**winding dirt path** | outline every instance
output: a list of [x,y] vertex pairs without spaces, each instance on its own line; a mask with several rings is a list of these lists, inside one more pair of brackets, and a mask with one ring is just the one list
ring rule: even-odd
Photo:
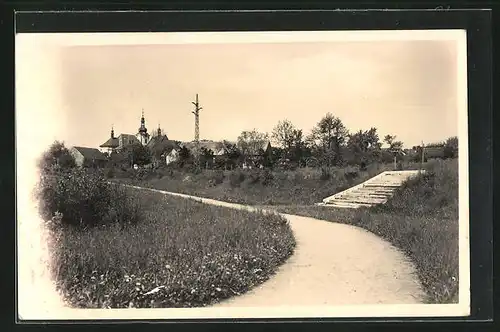
[[[267,281],[244,294],[224,301],[215,305],[217,307],[302,306],[381,304],[414,304],[423,303],[424,293],[415,273],[415,268],[402,253],[390,244],[371,233],[357,227],[300,216],[281,214],[288,219],[295,236],[297,244],[295,252],[279,269],[276,274]],[[203,203],[253,211],[257,209],[248,206],[136,186],[129,186],[135,188],[197,200]]]

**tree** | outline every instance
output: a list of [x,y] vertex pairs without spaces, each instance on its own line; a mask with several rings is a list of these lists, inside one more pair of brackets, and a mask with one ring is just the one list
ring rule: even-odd
[[54,167],[61,169],[65,169],[72,168],[76,166],[75,160],[68,149],[66,148],[64,143],[59,141],[55,141],[49,148],[41,157],[39,161],[39,166],[42,171],[46,171]]
[[289,120],[285,119],[285,120],[281,121],[274,127],[272,135],[273,140],[277,143],[277,145],[286,150],[290,150],[293,146],[295,142],[297,134],[297,130],[293,124]]
[[130,151],[131,159],[133,164],[141,165],[142,166],[151,163],[151,154],[149,150],[144,146],[141,144],[134,144],[131,149]]
[[221,156],[216,156],[215,159],[217,168],[232,169],[241,162],[241,154],[236,145],[226,141],[223,142],[224,154]]
[[207,168],[211,165],[212,165],[214,157],[214,153],[212,150],[205,148],[207,147],[202,147],[200,153],[200,163],[202,166]]
[[298,165],[305,162],[306,155],[308,151],[307,146],[304,140],[302,130],[296,128],[291,122],[287,120],[283,120],[278,123],[273,130],[272,138],[277,144],[280,148],[281,154],[278,159],[282,158],[287,159],[291,162],[295,163]]
[[403,146],[403,143],[400,141],[396,141],[396,136],[394,135],[386,135],[384,138],[384,142],[388,144],[389,146],[389,150],[394,151],[402,150]]
[[394,163],[394,168],[396,168],[397,158],[398,155],[402,154],[403,144],[401,141],[396,141],[396,136],[394,135],[386,135],[384,138],[384,142],[386,142],[389,146],[388,150],[392,155]]
[[378,159],[380,154],[381,143],[380,143],[376,128],[372,127],[370,130],[364,131],[360,130],[353,134],[349,134],[349,139],[347,145],[347,149],[349,152],[351,157],[350,162],[359,165],[363,168],[368,164]]
[[457,158],[458,156],[458,136],[454,136],[447,139],[444,146],[444,157],[447,158]]
[[327,113],[317,124],[313,129],[309,140],[313,142],[317,147],[321,148],[321,159],[329,165],[333,164],[337,165],[342,161],[341,148],[345,143],[348,135],[348,131],[339,118],[334,116],[330,113]]
[[259,132],[255,129],[249,131],[243,131],[238,138],[237,145],[241,152],[243,156],[244,160],[258,156],[261,152],[263,146],[268,140],[268,134]]
[[193,160],[192,159],[192,155],[189,149],[184,146],[182,146],[179,150],[179,157],[178,161],[181,167],[183,167],[188,164],[191,164]]

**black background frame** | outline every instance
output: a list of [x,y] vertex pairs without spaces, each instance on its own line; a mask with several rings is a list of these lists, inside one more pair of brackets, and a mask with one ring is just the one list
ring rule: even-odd
[[[493,319],[493,281],[492,276],[493,222],[493,174],[492,135],[493,131],[492,94],[492,45],[491,34],[492,12],[485,10],[465,10],[439,9],[402,11],[395,10],[357,11],[340,10],[290,11],[208,11],[131,12],[18,12],[6,11],[0,23],[9,29],[5,35],[4,45],[12,46],[7,59],[3,61],[2,79],[7,83],[2,99],[4,118],[14,125],[14,22],[17,33],[64,32],[99,32],[240,31],[304,31],[337,30],[396,30],[433,29],[467,29],[469,170],[471,276],[471,316],[458,318],[446,317],[427,318],[423,317],[394,318],[282,319],[248,319],[184,320],[168,321],[184,323],[167,328],[192,328],[196,326],[205,330],[227,328],[226,322],[252,322],[235,326],[240,330],[248,327],[262,329],[269,328],[290,329],[293,322],[301,322],[307,325],[299,328],[326,328],[344,328],[349,330],[368,327],[389,328],[428,328],[439,320],[442,329],[445,325],[453,329],[486,328],[492,324],[476,324]],[[15,286],[16,273],[13,259],[15,244],[15,217],[12,213],[13,204],[3,201],[2,206],[3,215],[14,216],[9,224],[5,218],[3,226],[8,230],[0,232],[2,243],[9,248],[1,252],[9,257],[4,262],[12,262],[9,269],[3,270],[1,284]],[[91,4],[86,6],[18,6],[18,10],[117,9],[132,9],[134,5],[124,6],[107,6]],[[14,192],[14,157],[11,163],[2,164],[2,189],[7,190],[5,197]],[[124,328],[123,321],[71,321],[79,328],[107,328]],[[2,148],[15,156],[14,143],[14,126],[2,131]],[[16,307],[15,295],[16,291],[14,286],[8,296],[3,296],[2,300],[11,299],[11,311],[1,310],[9,326],[14,323]],[[34,322],[26,321],[15,328],[28,329]],[[66,329],[69,322],[54,321],[54,328],[63,324],[62,328]],[[137,321],[130,321],[128,327],[137,327]],[[317,322],[333,322],[335,325],[313,324]],[[154,320],[151,328],[161,328]],[[188,4],[182,9],[197,9]],[[451,322],[469,322],[460,325]],[[202,322],[206,324],[198,325],[193,322]],[[364,321],[363,325],[353,324]],[[154,9],[160,6],[149,6]]]

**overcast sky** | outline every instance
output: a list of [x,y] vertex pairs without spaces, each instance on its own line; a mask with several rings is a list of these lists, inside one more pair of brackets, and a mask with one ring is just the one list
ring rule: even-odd
[[146,125],[150,133],[155,131],[159,123],[171,140],[192,140],[194,136],[193,100],[198,92],[202,108],[200,118],[200,135],[202,139],[235,139],[244,130],[271,131],[278,121],[286,118],[306,133],[328,112],[340,118],[351,132],[376,126],[381,138],[387,134],[396,135],[408,147],[425,142],[440,141],[458,133],[457,102],[457,41],[391,41],[355,41],[276,43],[144,45],[78,46],[54,47],[36,45],[23,49],[23,61],[17,68],[24,73],[24,87],[32,83],[18,103],[28,107],[26,98],[32,101],[28,108],[33,112],[40,106],[52,112],[29,118],[34,127],[42,121],[52,123],[50,135],[71,145],[97,147],[109,138],[111,125],[115,127],[115,135],[122,133],[136,134],[140,123],[141,109],[145,111]]

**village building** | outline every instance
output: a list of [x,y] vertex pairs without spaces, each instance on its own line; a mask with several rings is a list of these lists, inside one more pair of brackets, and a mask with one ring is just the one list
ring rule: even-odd
[[178,153],[179,146],[178,142],[169,139],[167,135],[162,132],[162,131],[159,125],[156,134],[152,136],[146,146],[149,150],[151,152],[153,165],[158,166],[162,164],[164,159],[168,166],[169,162],[168,156],[173,151]]
[[272,146],[270,140],[265,140],[257,144],[253,144],[250,146],[248,146],[245,152],[246,157],[243,163],[243,168],[263,167],[264,160],[270,157],[272,153]]
[[432,146],[428,147],[425,147],[424,150],[424,156],[425,160],[434,159],[444,159],[445,155],[445,147],[443,146]]
[[138,132],[136,135],[137,140],[144,146],[149,142],[150,136],[145,125],[145,123],[144,112],[142,112],[141,120],[139,130],[138,128]]
[[112,126],[110,138],[105,142],[99,146],[102,150],[107,152],[110,154],[114,152],[118,152],[131,145],[136,144],[141,144],[145,146],[149,143],[150,139],[150,135],[145,125],[145,121],[144,112],[143,112],[141,117],[140,126],[137,133],[135,135],[129,134],[121,134],[116,138],[114,134],[114,129]]
[[96,168],[105,166],[107,162],[106,156],[96,148],[80,147],[75,146],[70,148],[70,152],[74,159],[77,166],[80,167],[91,167]]

